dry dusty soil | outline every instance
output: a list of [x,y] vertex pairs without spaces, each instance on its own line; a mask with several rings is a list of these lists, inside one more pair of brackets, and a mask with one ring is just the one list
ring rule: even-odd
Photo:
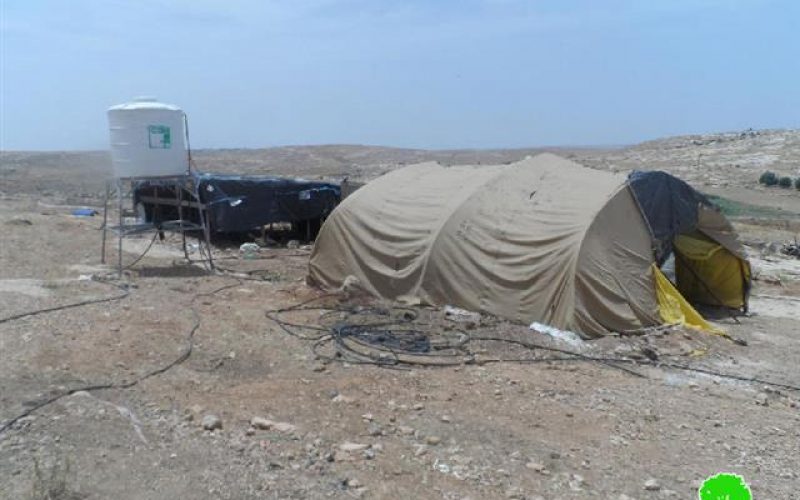
[[[169,237],[116,281],[99,261],[101,219],[72,217],[73,205],[97,206],[108,173],[106,153],[2,153],[0,185],[0,499],[29,499],[467,498],[600,499],[695,498],[701,479],[723,470],[744,475],[757,499],[796,499],[800,477],[800,261],[775,250],[799,233],[800,192],[756,187],[757,175],[767,167],[796,177],[800,146],[797,132],[767,131],[677,138],[620,149],[560,151],[592,167],[623,171],[635,168],[666,168],[712,194],[724,196],[751,255],[757,277],[750,316],[716,321],[745,346],[720,337],[679,329],[572,344],[491,318],[456,322],[437,308],[397,309],[346,293],[327,295],[304,284],[308,248],[263,248],[256,260],[241,259],[235,246],[220,244],[214,252],[225,272],[211,273],[184,261],[177,238]],[[350,146],[329,146],[251,151],[207,151],[196,154],[201,169],[368,179],[404,163],[433,159],[448,163],[495,163],[522,158],[536,150],[431,152]],[[450,356],[415,358],[412,366],[381,366],[335,355],[335,346],[323,336],[342,321],[385,320],[401,323],[460,346]],[[266,313],[305,302],[308,309],[277,314],[288,323],[321,326],[322,330],[279,326]],[[6,320],[18,314],[87,300],[118,297],[109,301]],[[125,262],[131,262],[148,244],[146,237],[125,241]],[[760,380],[755,382],[681,369],[676,365]],[[536,349],[480,338],[516,339],[543,347]],[[586,357],[617,359],[603,363]]]

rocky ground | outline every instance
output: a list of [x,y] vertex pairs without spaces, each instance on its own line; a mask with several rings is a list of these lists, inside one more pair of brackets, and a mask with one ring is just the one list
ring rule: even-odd
[[[103,153],[3,154],[0,211],[0,424],[37,407],[0,434],[0,498],[247,498],[520,498],[571,499],[694,498],[700,480],[719,471],[738,472],[750,482],[755,498],[792,498],[800,485],[800,391],[764,382],[800,386],[800,260],[780,253],[780,245],[796,236],[798,193],[753,187],[764,164],[747,160],[759,155],[757,140],[782,145],[767,168],[789,174],[798,157],[796,133],[764,132],[710,144],[705,138],[677,138],[625,149],[561,151],[598,168],[628,169],[641,162],[674,172],[741,203],[736,223],[752,257],[757,279],[750,316],[717,322],[747,346],[689,330],[655,331],[645,336],[572,344],[487,317],[462,321],[440,309],[417,309],[419,327],[439,338],[471,338],[468,351],[445,359],[470,361],[449,366],[380,367],[333,356],[333,347],[289,334],[318,335],[318,331],[279,327],[265,313],[305,302],[338,308],[375,305],[346,293],[328,297],[304,284],[307,248],[264,248],[254,260],[241,259],[235,247],[223,245],[214,250],[225,273],[207,274],[201,267],[185,264],[176,238],[161,242],[119,282],[102,279],[110,270],[99,264],[99,219],[72,217],[71,205],[97,204],[107,161]],[[198,164],[254,172],[372,176],[397,164],[435,157],[454,162],[511,161],[532,151],[430,153],[389,149],[369,155],[364,147],[330,147],[197,153]],[[521,340],[586,356],[622,358],[630,362],[613,365],[477,339],[488,336]],[[329,327],[340,317],[316,310],[281,313],[291,323]],[[37,309],[106,297],[123,298],[6,321],[1,319]],[[658,361],[762,380],[749,382],[649,364],[654,356]],[[125,262],[131,262],[149,243],[144,239],[126,241]],[[696,147],[704,151],[701,166],[681,170]],[[191,356],[160,374],[155,372],[181,358],[192,340]],[[739,141],[749,144],[736,159]],[[706,164],[713,174],[698,173]]]

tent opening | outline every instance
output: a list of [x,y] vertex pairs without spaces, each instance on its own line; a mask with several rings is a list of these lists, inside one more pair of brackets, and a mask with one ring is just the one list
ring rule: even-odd
[[697,230],[676,236],[673,241],[673,246],[676,288],[691,304],[741,310],[746,309],[749,278],[749,268],[744,261],[726,248]]
[[715,241],[696,229],[686,233],[677,235],[672,241],[671,249],[660,265],[655,267],[657,294],[660,312],[663,320],[668,323],[680,323],[703,330],[715,333],[723,333],[705,320],[695,307],[705,307],[746,310],[749,279],[749,267],[746,262]]

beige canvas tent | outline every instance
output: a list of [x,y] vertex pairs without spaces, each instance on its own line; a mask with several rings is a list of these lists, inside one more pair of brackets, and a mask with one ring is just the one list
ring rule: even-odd
[[[629,176],[589,169],[550,153],[509,165],[447,167],[432,163],[413,165],[388,173],[355,192],[338,206],[321,229],[310,262],[310,281],[328,289],[339,287],[352,275],[366,292],[388,299],[411,295],[428,304],[450,304],[522,322],[538,321],[593,337],[613,331],[631,331],[669,321],[692,323],[708,327],[685,300],[736,308],[746,308],[751,268],[729,222],[700,194],[680,180],[662,172],[635,172]],[[674,252],[678,289],[665,279],[657,266]]]

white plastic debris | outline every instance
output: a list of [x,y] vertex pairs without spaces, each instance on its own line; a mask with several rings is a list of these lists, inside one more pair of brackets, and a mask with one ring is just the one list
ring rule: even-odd
[[545,324],[534,322],[530,325],[530,329],[540,333],[548,335],[553,338],[575,347],[582,347],[586,344],[577,333],[566,330],[562,330]]
[[242,244],[239,249],[244,259],[252,259],[256,258],[259,252],[259,247],[256,243],[248,242]]
[[458,322],[468,322],[479,323],[481,318],[479,313],[448,305],[446,305],[444,309],[446,319]]

